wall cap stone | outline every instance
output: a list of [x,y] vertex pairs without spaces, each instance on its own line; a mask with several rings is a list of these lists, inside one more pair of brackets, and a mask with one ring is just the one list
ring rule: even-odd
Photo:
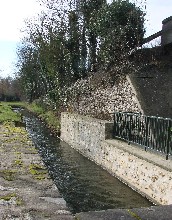
[[151,163],[164,169],[165,170],[172,172],[172,161],[171,159],[167,160],[165,158],[165,154],[163,155],[157,154],[151,151],[146,151],[140,147],[138,146],[136,146],[130,143],[130,145],[127,143],[123,141],[115,139],[111,139],[103,141],[115,147],[125,151],[139,158]]
[[91,116],[87,115],[83,115],[75,113],[66,112],[62,112],[61,115],[62,118],[64,114],[65,115],[68,115],[74,117],[72,118],[76,117],[77,119],[90,120],[92,123],[93,121],[103,124],[111,124],[114,122],[112,121],[105,120],[94,118]]

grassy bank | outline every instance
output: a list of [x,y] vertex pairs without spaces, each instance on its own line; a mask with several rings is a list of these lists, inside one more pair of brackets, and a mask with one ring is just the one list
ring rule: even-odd
[[60,131],[60,121],[56,115],[56,112],[51,110],[47,110],[35,103],[30,103],[32,104],[21,102],[0,102],[0,123],[2,123],[6,121],[13,121],[13,122],[17,121],[21,122],[22,118],[21,119],[21,114],[16,113],[11,109],[14,107],[23,107],[25,108],[36,115],[43,121],[44,121],[47,127],[51,129],[51,131],[55,133],[59,133]]
[[41,120],[45,122],[46,126],[51,129],[52,132],[55,133],[59,134],[60,132],[60,121],[58,117],[57,116],[56,111],[51,110],[47,110],[40,105],[39,105],[34,102],[30,104],[26,103],[25,106],[29,111],[37,115]]
[[0,123],[7,122],[7,121],[10,122],[20,122],[22,121],[21,114],[17,113],[12,110],[12,107],[17,105],[18,104],[18,106],[22,106],[22,103],[19,104],[20,103],[16,103],[14,104],[16,105],[12,105],[15,103],[6,102],[0,102]]

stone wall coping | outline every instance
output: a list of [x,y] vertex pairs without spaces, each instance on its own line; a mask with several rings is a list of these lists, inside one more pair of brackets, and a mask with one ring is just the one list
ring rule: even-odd
[[62,112],[61,115],[62,118],[64,114],[65,115],[69,115],[73,117],[74,118],[75,116],[77,120],[82,119],[85,121],[87,120],[88,121],[95,122],[103,124],[112,124],[115,122],[111,121],[105,120],[94,118],[91,116],[87,115],[83,115],[75,113],[66,112]]
[[164,169],[168,171],[172,172],[172,160],[170,159],[166,160],[165,157],[165,153],[164,155],[160,155],[152,152],[150,151],[146,151],[140,147],[138,145],[138,147],[130,143],[130,145],[126,142],[119,140],[112,139],[108,139],[103,142],[105,142],[115,147],[125,151],[139,158],[151,163]]

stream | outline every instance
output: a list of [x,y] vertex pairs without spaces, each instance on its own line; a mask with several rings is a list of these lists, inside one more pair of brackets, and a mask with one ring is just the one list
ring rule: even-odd
[[102,168],[80,154],[66,143],[62,141],[58,138],[53,136],[50,131],[46,128],[45,124],[39,120],[36,116],[26,111],[22,111],[23,119],[26,124],[26,128],[31,138],[34,143],[36,148],[41,156],[44,163],[48,170],[50,176],[53,180],[60,192],[63,197],[66,201],[69,208],[72,213],[76,213],[97,210],[103,210],[117,208],[149,207],[149,206],[153,205],[150,201],[143,197],[103,169]]

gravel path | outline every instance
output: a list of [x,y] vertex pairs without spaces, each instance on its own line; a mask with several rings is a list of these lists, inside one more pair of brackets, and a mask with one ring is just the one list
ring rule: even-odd
[[27,133],[25,129],[21,127],[15,127],[12,123],[0,124],[0,220],[8,219],[11,220],[40,220],[44,219],[55,220],[70,220],[74,218],[68,209],[65,201],[60,195],[58,190],[48,175],[47,171],[42,162],[40,157],[34,147],[33,143],[29,138]]

